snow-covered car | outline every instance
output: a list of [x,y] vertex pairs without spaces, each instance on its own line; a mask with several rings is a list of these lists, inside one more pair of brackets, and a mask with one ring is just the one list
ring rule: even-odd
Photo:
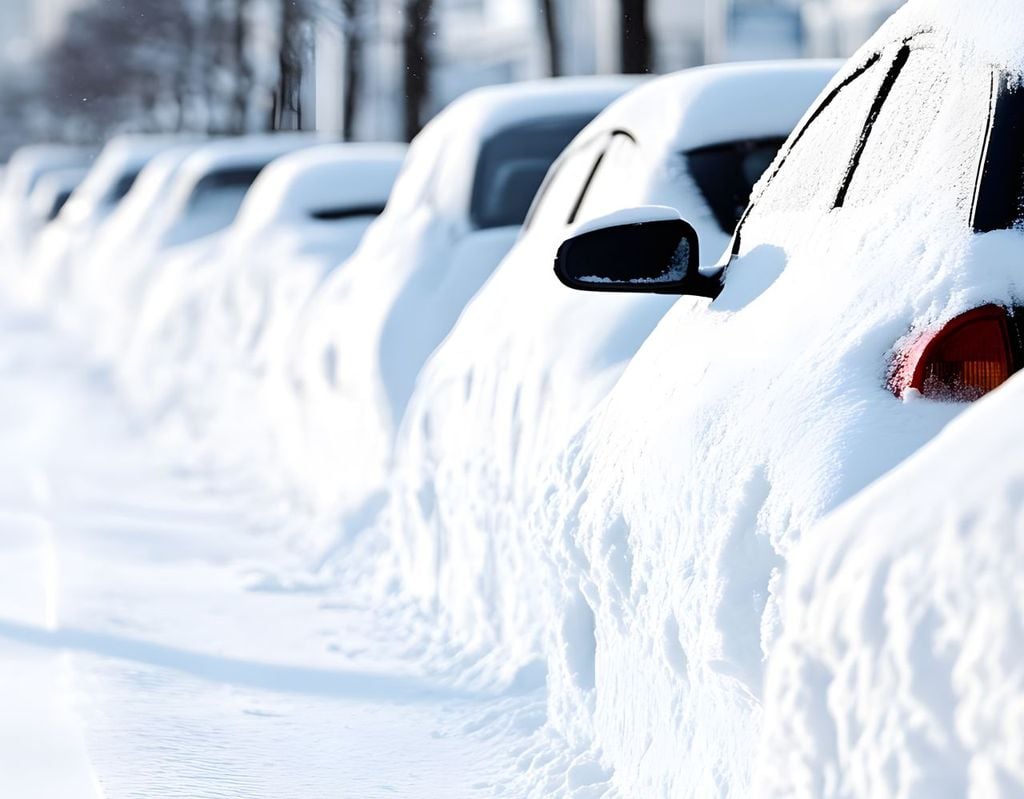
[[312,134],[276,134],[223,139],[194,148],[171,170],[172,174],[130,241],[124,243],[121,260],[95,264],[87,278],[94,284],[83,290],[103,293],[107,299],[106,307],[110,312],[105,322],[103,339],[121,351],[130,344],[148,286],[154,277],[169,269],[187,269],[189,264],[211,262],[220,242],[220,234],[233,222],[248,189],[267,165],[277,157],[324,141]]
[[223,450],[246,459],[249,448],[273,421],[273,413],[262,404],[281,383],[263,378],[284,372],[293,330],[308,302],[327,274],[354,252],[367,228],[383,210],[408,148],[404,145],[336,143],[312,147],[281,157],[267,167],[248,192],[235,222],[225,231],[214,260],[187,272],[165,271],[148,292],[142,336],[134,345],[136,366],[147,374],[138,377],[148,390],[147,406],[160,400],[161,389],[175,389],[177,412],[188,415],[191,429],[212,447],[211,429],[237,430],[248,423],[245,439],[233,437]]
[[179,139],[162,136],[121,136],[113,139],[104,147],[85,180],[75,191],[57,219],[42,232],[33,245],[27,281],[32,284],[32,292],[36,299],[65,297],[75,269],[91,247],[95,233],[102,222],[128,193],[146,163],[162,151],[180,143]]
[[318,506],[358,507],[377,492],[389,462],[394,433],[424,361],[450,330],[465,305],[513,245],[534,196],[552,162],[583,127],[611,101],[637,84],[632,78],[583,78],[543,81],[475,90],[450,105],[417,136],[384,214],[371,227],[356,253],[319,289],[296,339],[289,379],[300,410],[292,414],[294,425],[281,431],[283,457],[290,473]]
[[38,227],[34,222],[29,204],[31,195],[42,177],[52,171],[89,167],[94,157],[94,152],[86,148],[53,144],[28,145],[16,151],[10,159],[5,170],[3,183],[0,187],[0,250],[3,262],[2,268],[9,278],[19,277]]
[[62,321],[73,323],[76,333],[97,348],[97,354],[109,350],[102,340],[102,334],[110,329],[105,322],[119,313],[120,305],[116,294],[108,290],[108,284],[119,265],[133,262],[138,242],[151,240],[151,232],[161,223],[163,203],[181,165],[200,144],[181,144],[166,150],[153,158],[142,170],[126,196],[100,224],[89,248],[71,276],[69,292],[71,301],[62,310]]
[[[532,210],[523,235],[490,280],[468,306],[452,332],[426,365],[408,408],[396,446],[395,471],[387,528],[396,537],[410,584],[445,608],[459,608],[459,633],[492,652],[499,642],[524,649],[499,656],[510,670],[539,651],[538,596],[528,576],[536,567],[522,528],[531,500],[545,477],[542,466],[572,438],[675,298],[635,295],[627,299],[565,291],[549,270],[564,236],[595,219],[632,205],[657,206],[692,219],[709,247],[723,252],[757,181],[791,131],[840,66],[838,62],[785,61],[705,67],[666,76],[646,84],[616,101],[577,137],[552,168]],[[465,575],[490,569],[490,601],[476,605],[473,584]]]
[[[637,354],[608,398],[569,449],[537,525],[539,543],[552,551],[557,571],[549,664],[555,726],[586,736],[614,771],[622,794],[733,797],[757,792],[750,778],[761,741],[763,672],[790,620],[783,590],[790,558],[821,517],[919,449],[976,397],[995,387],[1017,368],[1015,307],[1024,242],[1019,227],[1024,151],[1016,122],[1023,112],[1024,18],[1017,3],[1000,0],[980,9],[950,0],[911,0],[844,68],[799,126],[757,188],[724,263],[701,269],[695,232],[681,220],[659,218],[591,230],[567,242],[559,252],[559,276],[582,289],[687,293],[714,298],[677,303]],[[935,764],[929,747],[910,744],[904,755],[885,759],[888,777],[903,795],[933,795],[932,766],[967,777],[975,759]],[[827,772],[766,794],[879,795],[858,788],[852,772]],[[831,681],[830,673],[812,661],[785,690]],[[895,718],[867,735],[913,738],[915,721]],[[845,749],[845,740],[812,724],[800,734]],[[952,715],[936,721],[927,737],[954,734]],[[833,701],[819,689],[806,701]],[[846,638],[839,626],[822,634]]]

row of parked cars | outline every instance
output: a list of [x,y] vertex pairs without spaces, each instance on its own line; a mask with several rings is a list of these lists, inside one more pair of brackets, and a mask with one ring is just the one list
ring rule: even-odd
[[[110,364],[137,412],[192,440],[206,458],[257,471],[333,522],[326,544],[381,532],[404,580],[484,662],[481,671],[508,683],[541,651],[558,696],[552,717],[567,730],[585,726],[642,795],[740,795],[750,776],[767,655],[784,629],[783,567],[820,518],[917,450],[966,406],[1009,379],[1024,358],[1014,279],[1023,193],[1018,43],[990,36],[952,3],[910,4],[847,64],[812,61],[706,67],[646,81],[622,78],[565,79],[480,90],[461,98],[432,121],[410,146],[338,144],[298,133],[215,141],[124,138],[109,144],[49,224],[93,155],[65,148],[27,148],[8,164],[0,207],[6,230],[4,276],[26,299],[54,303],[61,321]],[[662,729],[658,758],[636,744]]]

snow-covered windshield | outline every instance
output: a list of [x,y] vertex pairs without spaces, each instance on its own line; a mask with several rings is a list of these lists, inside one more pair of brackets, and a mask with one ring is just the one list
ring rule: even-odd
[[475,227],[481,229],[520,225],[524,222],[534,197],[541,185],[548,170],[562,151],[593,117],[585,115],[576,115],[532,122],[503,130],[485,142],[481,150],[474,182],[471,204],[471,218]]
[[749,201],[752,189],[773,160],[784,141],[783,137],[770,139],[738,141],[696,149],[685,154],[689,172],[722,231],[731,234],[741,217]]

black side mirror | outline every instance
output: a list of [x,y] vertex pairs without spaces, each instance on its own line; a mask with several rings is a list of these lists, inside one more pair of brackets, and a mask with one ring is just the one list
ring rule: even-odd
[[721,288],[718,279],[699,273],[699,248],[698,235],[692,226],[683,219],[662,219],[613,225],[585,231],[567,240],[560,246],[555,263],[555,273],[562,283],[573,289],[588,291],[655,293],[715,297]]

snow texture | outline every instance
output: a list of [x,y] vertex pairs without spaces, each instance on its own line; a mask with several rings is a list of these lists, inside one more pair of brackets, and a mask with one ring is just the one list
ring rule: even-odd
[[[266,164],[309,140],[225,142],[159,154],[97,233],[69,314],[108,363],[139,424],[127,424],[102,375],[36,325],[5,310],[0,473],[0,652],[0,764],[32,793],[107,795],[480,795],[596,797],[1010,797],[1024,794],[1021,549],[1023,478],[1013,456],[1023,384],[1019,376],[975,405],[895,397],[886,385],[895,357],[916,336],[983,304],[1019,304],[1024,232],[973,233],[970,217],[989,124],[993,66],[1020,77],[1024,19],[1016,1],[911,0],[834,78],[832,64],[739,65],[696,70],[647,82],[571,81],[478,91],[441,114],[413,143],[386,209],[344,264],[301,251],[316,227],[300,214],[319,203],[329,150],[315,147],[266,171],[243,204],[239,191],[190,217],[190,194],[218,166]],[[802,117],[811,127],[788,143],[760,183],[716,300],[570,293],[550,270],[557,245],[581,226],[642,206],[667,206],[698,228],[706,263],[729,245],[687,171],[687,149],[785,133]],[[551,170],[526,227],[473,231],[467,210],[481,140],[510,124],[554,111],[596,112],[631,87],[580,134]],[[9,170],[2,199],[6,223],[21,212],[43,155],[26,152]],[[914,45],[865,142],[859,135],[905,41]],[[803,112],[825,85],[836,97],[818,114]],[[177,477],[150,450],[154,440],[170,448]],[[394,176],[383,160],[361,187]],[[13,285],[23,260],[3,264]]]

